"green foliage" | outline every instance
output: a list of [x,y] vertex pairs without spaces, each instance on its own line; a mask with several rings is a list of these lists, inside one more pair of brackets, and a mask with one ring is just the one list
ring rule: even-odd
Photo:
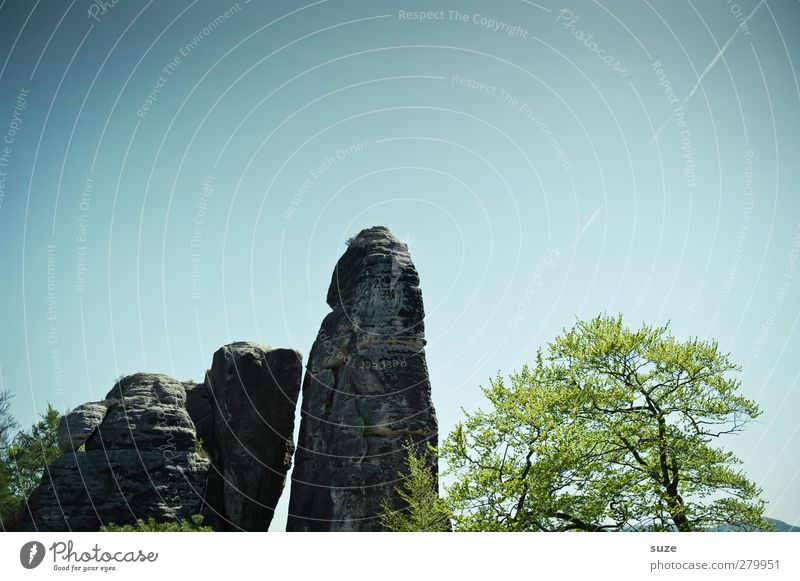
[[205,449],[205,443],[203,438],[197,438],[195,446],[195,453],[200,456],[204,458],[210,457]]
[[100,532],[213,532],[213,528],[203,525],[204,517],[201,515],[192,515],[189,520],[181,520],[166,522],[157,522],[154,517],[150,517],[147,521],[140,519],[133,525],[118,525],[111,523],[102,527]]
[[21,505],[21,500],[12,493],[10,487],[10,477],[5,463],[6,451],[11,438],[11,434],[17,427],[17,423],[10,410],[10,402],[13,396],[10,392],[4,391],[0,393],[0,530],[8,530],[11,524],[15,519]]
[[12,524],[16,519],[20,512],[22,505],[22,498],[15,496],[10,489],[10,480],[5,461],[0,460],[0,530],[6,531],[10,529]]
[[30,431],[20,431],[14,438],[6,453],[6,467],[8,471],[10,481],[9,485],[11,493],[16,497],[26,498],[40,482],[43,474],[49,464],[61,455],[57,437],[60,414],[49,403],[46,413],[41,415],[41,420],[32,426]]
[[395,490],[402,503],[401,507],[394,506],[388,499],[382,502],[381,525],[385,530],[395,532],[445,532],[451,529],[450,519],[451,515],[446,503],[439,497],[437,489],[437,480],[432,470],[432,465],[436,457],[434,449],[429,446],[427,453],[417,450],[410,442],[406,447],[407,473],[399,473],[403,480],[403,485]]
[[727,375],[740,369],[718,350],[717,343],[693,339],[680,343],[663,327],[642,326],[638,331],[625,328],[621,317],[600,316],[590,321],[580,321],[549,345],[546,355],[539,351],[535,364],[506,379],[499,376],[484,390],[490,409],[468,414],[441,447],[455,481],[448,490],[457,530],[507,531],[710,530],[721,526],[771,530],[763,518],[764,502],[759,499],[761,491],[737,467],[741,462],[732,454],[712,444],[721,437],[739,432],[760,413],[757,405],[737,393],[741,383]]
[[10,411],[10,402],[14,395],[7,391],[2,391],[0,394],[0,453],[4,454],[7,447],[11,439],[11,433],[19,426]]

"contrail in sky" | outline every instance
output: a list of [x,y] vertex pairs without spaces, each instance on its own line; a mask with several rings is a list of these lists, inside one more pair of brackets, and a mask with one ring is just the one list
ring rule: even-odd
[[699,77],[695,85],[688,95],[684,100],[684,104],[693,96],[700,86],[704,77],[718,61],[723,55],[729,46],[749,20],[753,17],[762,5],[766,3],[766,0],[760,0],[751,12],[736,29],[729,39],[726,42]]
[[587,221],[586,223],[577,234],[573,243],[569,246],[568,250],[574,249],[577,245],[579,241],[602,211],[604,207],[601,205],[592,215]]
[[[756,13],[762,5],[766,3],[766,0],[760,0],[751,12],[739,25],[734,32],[721,48],[701,74],[700,74],[696,83],[685,99],[683,100],[682,105],[685,105],[688,101],[696,92],[699,88],[704,78],[724,54],[730,45],[746,24]],[[671,115],[659,128],[650,141],[651,144],[658,137],[660,133],[672,119],[675,115]]]

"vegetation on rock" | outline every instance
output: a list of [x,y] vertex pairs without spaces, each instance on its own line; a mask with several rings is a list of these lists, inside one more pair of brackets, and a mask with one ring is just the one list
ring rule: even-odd
[[431,458],[435,458],[435,451],[431,446],[425,452],[409,444],[406,448],[407,473],[399,473],[403,480],[402,486],[395,489],[403,506],[393,506],[387,499],[382,502],[381,525],[385,530],[393,532],[442,532],[451,530],[450,511],[445,501],[440,498],[437,489],[437,480],[434,475]]
[[28,496],[39,484],[48,465],[61,454],[57,441],[57,435],[60,416],[57,410],[48,404],[47,411],[40,416],[41,420],[35,424],[27,431],[20,431],[12,438],[10,432],[17,427],[17,423],[10,413],[10,393],[4,391],[0,396],[0,529],[8,530],[15,521]]
[[151,517],[148,520],[138,519],[136,524],[122,525],[118,525],[111,523],[102,527],[100,532],[213,532],[213,528],[203,525],[204,517],[201,515],[192,515],[189,520],[181,520],[166,522],[157,522],[155,518]]

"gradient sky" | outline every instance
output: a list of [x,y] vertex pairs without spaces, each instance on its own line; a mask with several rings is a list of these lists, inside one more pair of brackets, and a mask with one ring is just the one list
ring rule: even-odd
[[[260,3],[121,1],[103,11],[87,0],[4,0],[0,2],[0,292],[0,387],[16,393],[12,409],[25,426],[50,402],[62,410],[103,397],[119,375],[144,370],[200,380],[217,347],[238,339],[309,350],[324,314],[327,285],[345,240],[365,227],[383,224],[411,246],[426,302],[427,357],[442,434],[483,401],[479,386],[496,374],[517,370],[576,317],[622,312],[630,324],[671,322],[675,335],[714,338],[742,367],[742,393],[760,403],[764,414],[743,434],[725,441],[765,493],[768,515],[800,526],[799,384],[800,254],[800,91],[793,62],[800,62],[800,3],[793,1],[688,2],[671,0],[535,3],[524,0],[436,2],[338,1]],[[285,524],[286,493],[273,529]],[[409,14],[421,10],[440,11],[422,21]]]

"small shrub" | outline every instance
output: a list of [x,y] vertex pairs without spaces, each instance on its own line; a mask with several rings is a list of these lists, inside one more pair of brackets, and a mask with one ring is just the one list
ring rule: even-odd
[[204,446],[204,442],[203,438],[197,438],[196,443],[195,449],[195,453],[199,456],[203,458],[210,458]]
[[182,520],[166,522],[157,522],[154,517],[150,517],[147,521],[139,518],[134,525],[119,525],[110,523],[101,527],[101,532],[213,532],[212,528],[207,526],[203,526],[204,517],[201,515],[192,515],[189,520]]
[[386,498],[382,503],[380,517],[381,525],[388,532],[446,532],[451,530],[451,514],[446,502],[439,497],[437,489],[437,482],[430,463],[436,459],[436,450],[429,444],[426,449],[417,449],[411,442],[405,446],[408,472],[400,474],[404,484],[395,491],[402,505],[396,506]]

